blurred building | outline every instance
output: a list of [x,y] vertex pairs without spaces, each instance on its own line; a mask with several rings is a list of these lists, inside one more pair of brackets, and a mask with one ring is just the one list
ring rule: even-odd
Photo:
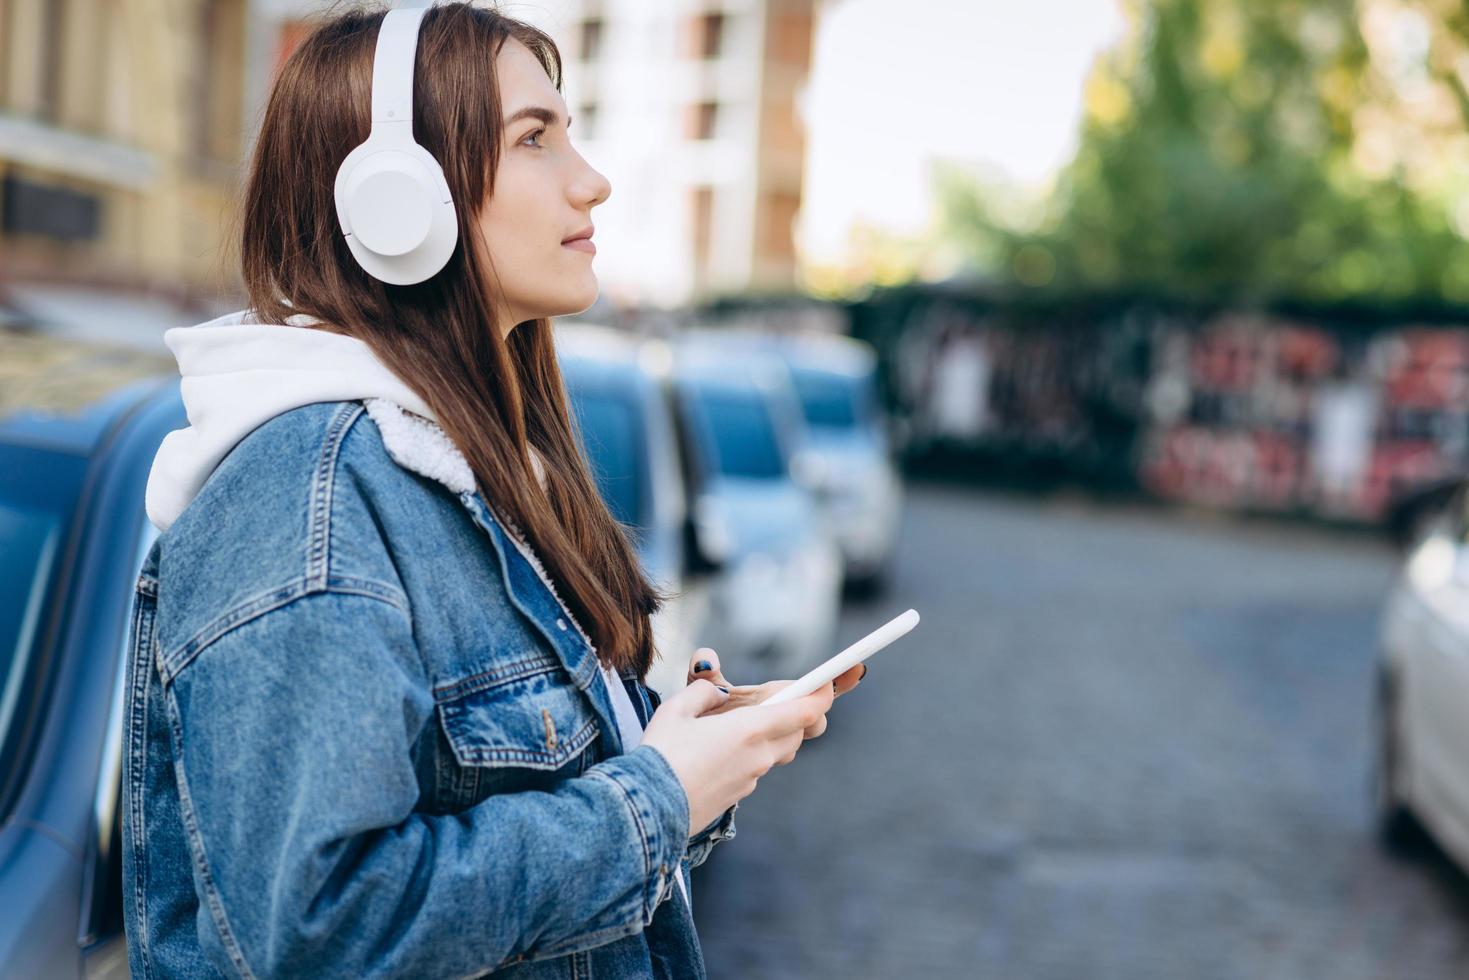
[[269,11],[248,0],[0,0],[0,316],[9,321],[85,333],[150,334],[226,305],[238,297],[233,208],[245,145],[269,71],[276,34]]
[[[247,148],[273,73],[325,5],[319,0],[0,0],[0,321],[154,343],[161,329],[230,308],[240,301],[235,206]],[[501,4],[507,12],[537,22],[555,36],[566,60],[566,94],[579,147],[613,181],[613,198],[598,211],[599,271],[607,298],[628,305],[682,306],[714,295],[791,291],[796,281],[795,220],[800,206],[806,145],[797,105],[810,69],[817,0],[539,0]]]
[[621,304],[679,306],[714,296],[753,292],[786,292],[795,288],[797,268],[794,225],[801,203],[806,140],[797,107],[810,71],[818,0],[546,0],[509,6],[506,11],[534,22],[555,37],[565,62],[564,94],[573,119],[572,138],[590,162],[612,180],[613,196],[594,213],[600,247],[596,266],[605,296]]

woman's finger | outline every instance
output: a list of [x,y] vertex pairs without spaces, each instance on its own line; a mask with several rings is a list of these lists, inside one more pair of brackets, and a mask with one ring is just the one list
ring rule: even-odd
[[867,671],[866,663],[856,665],[838,676],[834,682],[835,697],[849,692],[861,682]]
[[691,684],[694,680],[703,679],[708,680],[718,686],[728,688],[733,686],[722,673],[717,653],[712,648],[704,647],[698,649],[692,658],[686,682]]
[[827,730],[827,717],[824,713],[813,725],[805,729],[803,733],[803,740],[809,740],[820,736]]
[[719,714],[741,708],[753,706],[766,700],[783,687],[791,683],[788,679],[757,685],[730,685],[728,699],[721,705],[705,714]]

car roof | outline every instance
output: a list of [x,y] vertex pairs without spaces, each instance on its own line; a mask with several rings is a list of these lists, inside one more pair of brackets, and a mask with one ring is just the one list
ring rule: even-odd
[[848,336],[807,334],[776,338],[775,347],[794,368],[853,377],[862,377],[872,373],[876,366],[876,354],[870,344]]
[[0,329],[0,442],[29,445],[75,455],[88,455],[118,420],[177,373],[174,361],[164,349],[156,352],[49,336],[43,333]]
[[809,332],[782,334],[739,328],[725,328],[698,326],[687,329],[684,335],[686,342],[734,351],[765,351],[780,356],[793,368],[854,377],[869,375],[876,367],[876,354],[871,345],[862,340],[845,335]]
[[755,389],[765,391],[790,386],[789,370],[779,356],[763,345],[746,343],[743,338],[729,339],[701,334],[679,337],[675,345],[675,374],[680,383],[695,384],[702,388]]
[[644,337],[602,326],[577,323],[557,325],[553,334],[559,359],[565,373],[581,383],[587,382],[642,386],[667,376],[672,366],[673,357],[666,343],[656,338]]

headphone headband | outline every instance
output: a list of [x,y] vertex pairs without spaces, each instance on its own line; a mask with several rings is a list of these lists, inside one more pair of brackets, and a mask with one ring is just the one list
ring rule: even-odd
[[340,227],[351,254],[368,275],[390,284],[409,285],[429,279],[447,264],[458,243],[456,210],[441,168],[434,156],[413,139],[413,81],[419,32],[427,7],[415,6],[387,11],[381,22],[374,55],[370,137],[351,151],[341,163],[336,178],[334,194]]
[[419,31],[426,7],[392,9],[385,16],[380,27],[375,53],[372,90],[372,123],[375,128],[379,123],[412,121],[413,77]]

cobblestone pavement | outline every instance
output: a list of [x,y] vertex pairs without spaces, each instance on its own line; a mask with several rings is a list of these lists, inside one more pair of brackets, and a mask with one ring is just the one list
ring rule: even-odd
[[952,489],[912,487],[896,578],[886,597],[845,609],[839,639],[845,644],[912,604],[924,618],[915,634],[876,657],[862,689],[836,703],[827,735],[806,745],[792,765],[772,771],[741,807],[737,839],[719,848],[694,880],[696,913],[711,978],[1202,978],[1469,978],[1469,881],[1429,847],[1407,860],[1385,856],[1374,840],[1366,795],[1371,738],[1369,700],[1379,608],[1397,559],[1388,546],[1369,537],[1080,503],[1042,503]]

